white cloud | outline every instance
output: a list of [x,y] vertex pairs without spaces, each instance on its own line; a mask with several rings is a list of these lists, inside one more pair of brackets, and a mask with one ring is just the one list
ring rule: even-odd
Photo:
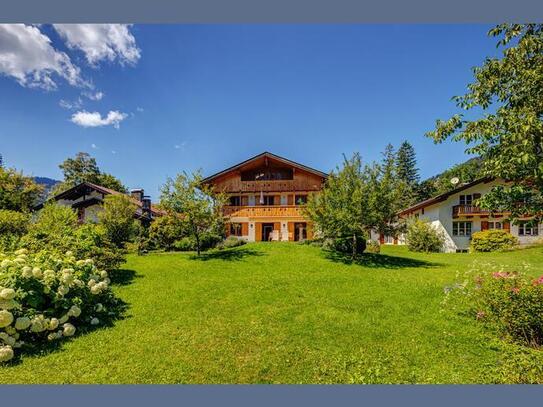
[[180,149],[184,150],[185,145],[186,147],[186,143],[184,140],[182,143],[174,145],[175,150],[176,149]]
[[137,107],[136,110],[139,112],[143,112],[144,110],[145,109],[141,107]]
[[95,101],[99,101],[103,98],[105,94],[103,92],[99,91],[95,92],[82,92],[82,95],[86,97],[91,100]]
[[70,84],[74,86],[90,86],[80,78],[80,69],[72,63],[68,55],[55,49],[51,44],[51,40],[35,26],[20,24],[0,24],[0,74],[12,77],[23,86],[40,88],[48,90],[56,89],[57,85],[55,76],[65,79]]
[[91,144],[91,148],[96,149],[98,149],[97,145],[93,143]]
[[83,103],[82,99],[78,98],[77,100],[71,101],[63,99],[62,98],[59,102],[60,107],[70,110],[80,109],[82,107]]
[[116,111],[111,111],[103,118],[99,112],[80,111],[73,114],[71,118],[71,121],[76,124],[83,127],[99,127],[111,125],[118,129],[122,121],[127,118],[127,114]]
[[112,62],[118,60],[121,65],[128,64],[135,64],[139,59],[141,55],[140,50],[137,46],[134,36],[130,33],[128,25],[122,24],[54,24],[54,28],[66,42],[67,46],[72,49],[80,49],[84,54],[89,64],[95,66],[102,60],[107,60]]
[[112,154],[116,154],[117,152],[114,150],[111,151]]

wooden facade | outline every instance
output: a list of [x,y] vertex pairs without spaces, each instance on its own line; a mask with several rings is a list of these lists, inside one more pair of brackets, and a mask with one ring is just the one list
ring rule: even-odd
[[322,172],[273,154],[265,152],[211,176],[204,179],[203,182],[213,187],[216,191],[225,193],[229,199],[228,204],[224,209],[224,214],[228,218],[227,233],[249,241],[295,241],[307,239],[311,239],[313,235],[311,224],[304,216],[303,208],[310,194],[318,193],[322,188],[327,176]]

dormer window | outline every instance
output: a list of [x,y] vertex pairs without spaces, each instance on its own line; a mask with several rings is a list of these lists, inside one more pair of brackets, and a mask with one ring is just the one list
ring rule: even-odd
[[460,195],[459,200],[459,204],[462,205],[472,205],[473,200],[473,196],[470,194],[468,195]]

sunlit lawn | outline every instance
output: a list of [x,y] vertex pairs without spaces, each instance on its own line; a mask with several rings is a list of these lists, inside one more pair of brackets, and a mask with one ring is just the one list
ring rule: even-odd
[[489,345],[491,334],[475,321],[442,311],[443,287],[454,282],[456,270],[463,270],[476,261],[493,262],[514,267],[525,261],[533,265],[535,274],[543,274],[543,248],[497,254],[412,254],[403,247],[386,247],[381,255],[372,255],[361,264],[348,264],[328,256],[318,247],[288,243],[259,243],[220,252],[208,252],[199,260],[190,253],[155,254],[140,257],[133,255],[116,278],[115,292],[130,305],[125,318],[116,322],[114,326],[76,337],[58,348],[39,355],[26,355],[12,365],[0,368],[0,383],[385,383],[465,383],[494,381],[488,370],[500,362],[501,353],[498,347]]

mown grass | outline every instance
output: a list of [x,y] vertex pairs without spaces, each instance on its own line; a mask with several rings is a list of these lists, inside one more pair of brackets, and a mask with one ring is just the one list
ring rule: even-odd
[[82,335],[40,355],[25,355],[14,365],[0,367],[0,383],[485,383],[499,380],[493,375],[495,365],[503,364],[503,347],[493,345],[492,337],[478,322],[442,311],[443,287],[454,282],[456,270],[464,270],[474,262],[492,262],[514,268],[524,262],[532,264],[535,273],[543,274],[543,250],[539,248],[496,254],[414,254],[401,247],[385,247],[381,255],[370,255],[356,263],[324,252],[318,247],[285,243],[259,243],[222,251],[207,252],[200,259],[189,253],[153,254],[141,257],[132,256],[115,278],[115,291],[129,306],[125,318],[108,327]]

